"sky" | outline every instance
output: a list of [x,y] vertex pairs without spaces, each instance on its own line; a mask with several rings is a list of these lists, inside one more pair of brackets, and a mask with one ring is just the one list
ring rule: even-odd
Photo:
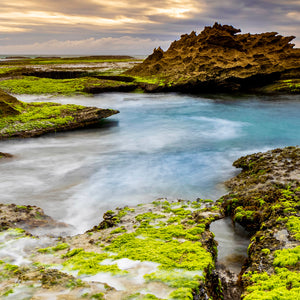
[[293,42],[300,49],[300,0],[1,0],[0,19],[0,54],[12,54],[75,55],[115,54],[146,55],[152,53],[154,47],[161,46],[165,51],[171,42],[179,39],[181,34],[189,33],[194,30],[199,34],[205,26],[211,26],[216,22],[231,25],[242,30],[242,33],[257,33],[275,31],[282,35],[290,35],[299,36]]

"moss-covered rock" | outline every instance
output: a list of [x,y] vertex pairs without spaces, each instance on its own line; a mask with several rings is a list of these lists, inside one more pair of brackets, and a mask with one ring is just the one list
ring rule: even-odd
[[1,118],[0,119],[0,139],[16,138],[16,137],[20,138],[38,136],[51,132],[63,131],[86,127],[92,125],[98,124],[101,119],[108,117],[119,112],[120,111],[109,109],[101,109],[93,107],[86,107],[78,105],[63,105],[56,103],[48,103],[44,102],[38,103],[26,103],[18,101],[13,108],[18,111],[18,114],[12,115],[7,115]]
[[2,90],[0,88],[0,118],[2,118],[10,116],[14,116],[20,114],[19,107],[21,104],[21,102],[19,101],[14,97],[6,93]]
[[242,271],[241,281],[245,288],[243,299],[294,299],[299,293],[299,272],[300,257],[299,253],[300,241],[299,211],[300,187],[300,147],[289,147],[281,149],[277,149],[263,153],[258,153],[243,157],[234,162],[234,166],[241,168],[243,172],[226,183],[232,189],[232,193],[221,198],[225,212],[235,221],[252,231],[251,243],[248,248],[248,261]]
[[[33,285],[30,293],[37,296],[47,288],[47,295],[66,294],[71,298],[77,290],[79,299],[83,294],[86,299],[183,299],[205,298],[210,294],[210,289],[206,288],[206,281],[210,277],[215,265],[215,243],[212,235],[207,229],[211,221],[221,216],[215,208],[213,203],[201,201],[195,202],[183,201],[169,202],[162,198],[150,204],[140,205],[133,208],[126,207],[106,212],[104,216],[106,220],[114,218],[114,222],[106,226],[97,226],[83,234],[71,237],[60,238],[47,247],[36,249],[27,255],[31,262],[22,267],[6,261],[2,263],[8,266],[4,268],[3,287],[6,294],[11,279],[19,282],[22,287]],[[109,287],[118,284],[125,285],[122,289],[116,289]],[[15,236],[16,239],[23,239],[25,232]],[[17,293],[18,285],[12,289],[11,294]],[[22,211],[28,210],[27,207],[17,207]],[[80,287],[84,289],[84,293],[79,292]],[[221,291],[217,291],[216,295],[221,295]],[[8,277],[12,271],[14,276]],[[176,221],[167,223],[171,219]]]

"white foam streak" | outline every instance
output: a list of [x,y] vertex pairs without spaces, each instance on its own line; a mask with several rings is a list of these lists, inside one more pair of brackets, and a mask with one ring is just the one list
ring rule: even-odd
[[29,256],[30,252],[37,248],[45,247],[51,243],[51,238],[44,237],[37,239],[29,237],[19,238],[10,237],[9,233],[3,233],[0,237],[1,238],[0,243],[0,259],[3,260],[8,261],[13,264],[20,266],[21,265],[30,263]]

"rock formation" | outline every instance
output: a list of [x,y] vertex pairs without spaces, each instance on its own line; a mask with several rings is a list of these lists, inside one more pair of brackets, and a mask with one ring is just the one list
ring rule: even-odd
[[221,25],[216,23],[211,27],[207,27],[198,35],[194,31],[190,34],[183,34],[179,40],[172,43],[167,51],[158,48],[142,63],[127,71],[126,74],[131,75],[149,77],[156,77],[160,82],[158,89],[163,90],[206,91],[229,91],[249,89],[266,85],[280,79],[300,78],[300,49],[294,48],[294,44],[289,43],[295,36],[284,37],[274,32],[270,32],[259,34],[238,34],[240,30],[228,25]]
[[119,110],[107,109],[102,109],[95,107],[88,107],[72,105],[63,105],[56,103],[51,103],[47,102],[43,103],[24,103],[0,90],[0,140],[11,138],[21,138],[39,136],[47,133],[71,130],[99,124],[99,121],[112,115],[119,113]]

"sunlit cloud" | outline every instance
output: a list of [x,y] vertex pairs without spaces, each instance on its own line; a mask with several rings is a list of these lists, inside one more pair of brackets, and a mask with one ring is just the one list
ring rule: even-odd
[[176,0],[169,0],[166,6],[158,7],[149,7],[147,11],[145,13],[148,15],[162,14],[166,15],[171,18],[186,18],[190,17],[191,14],[194,14],[199,13],[203,11],[204,5],[201,1],[185,0],[180,1]]
[[0,33],[2,32],[6,33],[23,32],[30,31],[30,29],[20,28],[22,27],[18,27],[14,26],[17,24],[13,24],[12,26],[2,25],[0,23]]
[[[32,45],[36,43],[40,46],[44,43],[55,41],[59,42],[88,40],[92,38],[96,41],[108,38],[122,39],[125,35],[132,38],[136,38],[142,41],[149,39],[153,41],[167,41],[177,39],[184,33],[188,33],[195,29],[198,33],[205,26],[212,25],[216,21],[223,24],[231,24],[245,32],[257,33],[269,31],[277,31],[283,35],[294,35],[299,37],[294,41],[299,48],[300,4],[299,0],[262,0],[258,1],[250,0],[150,0],[113,0],[109,1],[95,0],[1,0],[0,25],[1,38],[8,38],[8,40],[2,40],[0,46],[25,45]],[[158,43],[152,47],[158,47]]]
[[97,17],[75,16],[67,15],[56,13],[51,13],[40,11],[32,11],[28,12],[18,12],[4,13],[0,15],[4,19],[8,19],[21,20],[20,23],[21,25],[21,21],[26,25],[28,21],[32,24],[38,25],[39,24],[55,23],[56,24],[66,24],[70,25],[79,24],[83,24],[107,26],[120,26],[127,23],[137,24],[142,23],[153,23],[153,21],[148,20],[142,17],[138,19],[129,18],[124,16],[118,16],[113,19]]
[[289,12],[287,15],[287,17],[295,20],[300,22],[300,12],[294,11],[293,12]]

